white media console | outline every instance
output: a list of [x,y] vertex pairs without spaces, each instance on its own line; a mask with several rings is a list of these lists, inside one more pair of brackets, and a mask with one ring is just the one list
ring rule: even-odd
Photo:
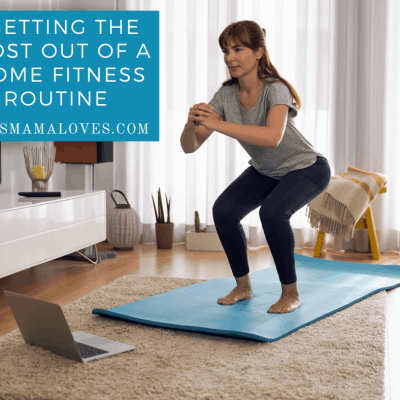
[[22,197],[17,194],[0,194],[0,278],[77,251],[100,242],[106,240],[106,192],[102,190],[61,190],[61,197],[35,198]]

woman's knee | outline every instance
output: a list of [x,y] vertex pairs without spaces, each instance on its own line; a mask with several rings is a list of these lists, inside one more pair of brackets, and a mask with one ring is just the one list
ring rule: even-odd
[[290,212],[288,212],[285,208],[277,206],[278,205],[272,206],[265,203],[260,206],[259,212],[260,220],[263,221],[274,219],[278,221],[283,220],[290,218]]
[[220,196],[215,202],[212,209],[213,217],[215,222],[219,221],[227,223],[236,221],[237,208],[236,204],[227,196]]

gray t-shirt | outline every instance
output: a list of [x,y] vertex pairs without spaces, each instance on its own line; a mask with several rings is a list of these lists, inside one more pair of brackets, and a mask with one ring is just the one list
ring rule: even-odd
[[214,95],[212,99],[208,104],[212,106],[214,111],[222,116],[224,121],[245,125],[266,126],[266,121],[269,110],[274,106],[280,104],[285,104],[289,106],[289,112],[286,127],[280,144],[275,148],[266,148],[251,144],[238,140],[241,145],[250,156],[251,158],[248,163],[252,166],[261,174],[279,180],[283,176],[292,171],[305,168],[315,164],[317,156],[326,157],[320,153],[315,151],[311,143],[307,141],[295,127],[294,120],[298,113],[294,103],[292,103],[292,96],[287,86],[280,81],[270,83],[267,78],[256,103],[249,110],[243,110],[239,100],[238,85],[232,85],[222,86]]

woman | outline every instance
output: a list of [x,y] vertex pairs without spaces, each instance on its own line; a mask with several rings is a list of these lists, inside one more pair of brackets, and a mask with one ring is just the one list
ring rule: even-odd
[[239,301],[253,298],[247,255],[247,240],[240,221],[249,213],[258,207],[264,233],[275,263],[282,288],[281,298],[269,308],[268,313],[283,313],[292,312],[301,305],[297,284],[294,253],[295,239],[289,220],[293,214],[323,192],[330,182],[331,172],[327,159],[316,151],[295,127],[293,121],[301,107],[300,98],[292,86],[280,76],[270,61],[265,44],[265,30],[253,21],[242,21],[229,25],[220,35],[219,44],[224,54],[224,60],[229,69],[230,77],[215,94],[210,103],[198,103],[190,109],[187,122],[181,137],[181,145],[185,153],[191,153],[197,150],[215,130],[237,140],[251,157],[250,165],[218,198],[213,207],[213,216],[217,232],[230,264],[237,286],[227,295],[217,300],[220,305],[231,305]]

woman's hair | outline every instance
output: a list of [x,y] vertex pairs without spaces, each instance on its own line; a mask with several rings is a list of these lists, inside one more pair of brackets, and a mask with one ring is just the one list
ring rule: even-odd
[[[275,67],[271,63],[268,52],[266,48],[265,41],[266,31],[255,22],[247,20],[235,22],[226,27],[219,37],[219,44],[222,50],[223,47],[227,48],[230,41],[232,41],[237,44],[240,44],[251,49],[255,52],[261,47],[264,51],[262,57],[259,61],[258,72],[258,78],[263,81],[263,75],[274,79],[269,83],[280,81],[288,87],[295,101],[297,110],[300,110],[301,106],[301,101],[295,89],[284,79],[280,76]],[[230,78],[223,83],[222,86],[238,84],[238,78],[233,78],[229,71]]]

